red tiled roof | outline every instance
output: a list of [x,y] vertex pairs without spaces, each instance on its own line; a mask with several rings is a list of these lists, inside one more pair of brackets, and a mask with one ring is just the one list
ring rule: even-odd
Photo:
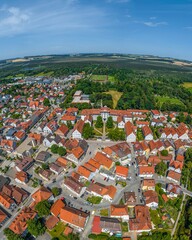
[[61,209],[60,214],[60,219],[65,222],[76,226],[82,228],[84,228],[86,223],[86,220],[88,216],[89,215],[79,210],[73,208],[67,207],[65,207]]
[[127,167],[123,166],[116,166],[116,173],[118,176],[127,177],[128,177],[128,173],[129,169]]
[[10,226],[9,227],[15,234],[19,234],[19,235],[23,233],[27,228],[27,221],[31,219],[34,219],[37,214],[37,213],[30,208],[27,208],[27,207],[23,209],[16,217],[12,222]]
[[101,152],[97,152],[94,158],[94,159],[102,165],[109,169],[111,168],[113,162],[112,161],[112,160],[102,153]]
[[33,194],[32,195],[32,199],[37,203],[44,200],[48,200],[52,195],[52,191],[51,193],[46,187],[43,186]]
[[63,208],[65,206],[64,202],[60,199],[59,199],[56,201],[55,202],[51,207],[50,211],[53,215],[57,217],[60,213],[62,207]]

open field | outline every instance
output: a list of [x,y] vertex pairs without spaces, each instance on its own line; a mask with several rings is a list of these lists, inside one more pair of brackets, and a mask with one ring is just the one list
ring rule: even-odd
[[113,90],[111,90],[107,92],[104,93],[109,94],[112,96],[113,102],[113,108],[116,108],[118,102],[123,93]]
[[160,104],[160,108],[162,105],[162,104],[169,101],[171,104],[183,105],[183,101],[182,103],[179,99],[167,97],[168,96],[161,97],[163,96],[157,96],[157,98]]
[[184,82],[183,87],[184,87],[191,91],[192,93],[192,82]]
[[38,77],[39,76],[45,76],[49,77],[53,75],[54,73],[54,71],[49,71],[51,72],[43,73],[45,72],[41,72],[35,75]]
[[92,75],[91,78],[91,80],[96,81],[106,81],[107,79],[107,75]]

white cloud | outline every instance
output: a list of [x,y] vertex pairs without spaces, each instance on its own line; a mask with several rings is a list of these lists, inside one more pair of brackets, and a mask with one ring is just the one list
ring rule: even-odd
[[150,27],[157,27],[163,25],[168,25],[168,23],[166,22],[158,22],[146,21],[148,22],[143,22],[144,25]]
[[0,36],[11,36],[23,33],[35,34],[40,32],[43,33],[47,32],[50,33],[61,33],[67,30],[72,32],[76,31],[80,31],[84,29],[92,31],[96,30],[98,27],[103,26],[107,23],[107,19],[106,15],[103,10],[96,7],[90,6],[83,6],[79,4],[78,0],[68,0],[64,1],[54,0],[46,4],[32,6],[27,9],[23,9],[16,7],[4,7],[0,8]]
[[0,9],[1,14],[0,21],[0,35],[4,35],[11,34],[22,31],[23,26],[28,22],[30,18],[30,14],[27,12],[23,11],[19,8],[15,7],[12,7],[8,8],[4,7]]

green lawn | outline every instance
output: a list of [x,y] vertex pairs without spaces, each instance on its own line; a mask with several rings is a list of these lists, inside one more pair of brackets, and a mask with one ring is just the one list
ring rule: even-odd
[[158,216],[158,211],[156,210],[151,210],[150,208],[150,214],[151,220],[155,226],[157,226],[162,223],[162,221],[159,215]]
[[184,82],[183,87],[184,87],[191,91],[192,93],[192,82]]
[[51,72],[43,73],[45,72],[41,72],[35,75],[38,77],[39,76],[48,76],[49,77],[53,75],[54,73],[54,71],[49,71]]
[[101,202],[102,198],[103,197],[95,196],[91,196],[93,197],[89,197],[88,196],[87,201],[94,204],[99,204]]
[[161,97],[163,96],[158,96],[156,97],[160,105],[161,108],[162,104],[169,101],[170,103],[171,104],[184,105],[183,102],[182,103],[179,99],[175,98],[171,98],[166,96]]
[[[95,135],[96,136],[102,136],[103,129],[101,128],[95,128],[93,131],[93,132]],[[98,130],[98,131],[97,132],[97,130]]]
[[122,231],[124,232],[128,232],[128,223],[126,222],[122,222],[121,225]]
[[144,140],[144,137],[141,129],[139,127],[137,130],[137,140],[139,141]]
[[116,108],[117,104],[123,93],[121,92],[120,92],[113,90],[109,90],[109,91],[104,93],[109,94],[112,96],[113,102],[113,108]]
[[108,76],[108,81],[113,82],[115,81],[114,76]]
[[126,182],[122,181],[116,181],[116,183],[121,185],[122,187],[126,187]]
[[59,222],[51,231],[47,230],[49,234],[50,234],[52,238],[55,237],[56,237],[60,240],[65,240],[67,239],[63,234],[64,229],[65,231],[66,226],[67,225],[65,225],[61,222]]
[[84,184],[84,186],[88,187],[90,185],[90,181],[86,181]]
[[109,214],[109,213],[108,209],[101,209],[100,211],[100,215],[103,216],[108,216]]
[[109,239],[109,235],[106,233],[102,233],[98,235],[94,234],[90,234],[89,237],[88,235],[89,239],[102,240],[108,240]]
[[92,80],[97,81],[105,81],[107,79],[107,75],[92,75],[91,78]]

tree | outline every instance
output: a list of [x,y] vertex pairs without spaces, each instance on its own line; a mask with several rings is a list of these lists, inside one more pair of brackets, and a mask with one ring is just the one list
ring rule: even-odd
[[42,222],[41,219],[32,219],[27,222],[28,226],[28,230],[30,234],[31,232],[31,234],[36,237],[40,235],[43,235],[45,232],[46,228]]
[[191,125],[192,123],[192,119],[190,115],[188,114],[185,120],[185,123]]
[[55,197],[59,195],[60,193],[60,189],[57,187],[53,187],[51,190],[54,196]]
[[164,156],[168,156],[168,151],[164,149],[164,150],[161,151],[161,155]]
[[166,174],[167,169],[167,165],[162,161],[156,165],[155,168],[156,173],[160,175],[165,176]]
[[108,136],[111,140],[116,141],[121,140],[125,140],[125,135],[124,131],[121,130],[117,128],[110,130],[108,134]]
[[54,143],[51,147],[51,152],[55,154],[59,153],[58,152],[58,150],[59,146],[55,144]]
[[96,128],[102,128],[103,127],[103,123],[102,118],[103,117],[99,116],[98,115],[95,125]]
[[178,123],[183,122],[185,121],[185,116],[183,112],[179,113],[179,114],[176,118],[177,122],[180,122]]
[[41,165],[42,169],[47,170],[45,169],[49,169],[49,165],[46,163],[44,163]]
[[48,201],[49,200],[44,200],[38,203],[37,204],[35,207],[35,210],[39,213],[37,214],[41,217],[49,215],[50,211],[51,205]]
[[43,102],[44,106],[49,106],[47,107],[51,106],[50,102],[48,98],[45,98]]
[[67,155],[66,154],[66,149],[64,147],[60,146],[61,147],[58,147],[57,153],[61,156]]
[[113,125],[113,120],[111,116],[109,116],[106,123],[107,128],[113,128],[114,124]]
[[91,127],[89,123],[85,123],[83,129],[83,134],[82,132],[83,138],[88,139],[88,138],[92,138],[94,134],[93,131],[93,127]]
[[24,238],[23,238],[19,235],[14,233],[13,231],[8,228],[6,228],[5,230],[4,228],[4,233],[6,236],[8,240],[24,240]]
[[71,121],[67,121],[67,126],[70,130],[73,129],[73,125],[72,125]]
[[167,121],[170,122],[171,120],[171,118],[168,114]]

